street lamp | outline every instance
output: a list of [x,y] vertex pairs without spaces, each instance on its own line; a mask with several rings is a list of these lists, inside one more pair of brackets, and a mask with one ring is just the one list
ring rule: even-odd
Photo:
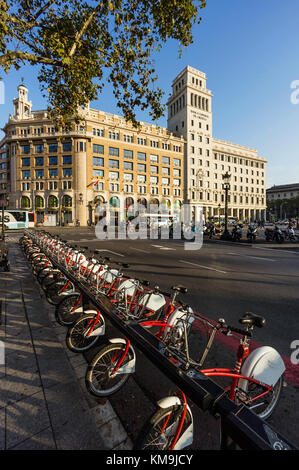
[[4,230],[4,197],[2,200],[2,235],[1,233],[2,237],[2,241],[3,240],[5,239]]
[[219,230],[220,228],[220,211],[221,205],[219,202],[218,207],[218,216]]
[[[78,202],[80,206],[83,204],[83,193],[80,192],[79,194],[79,198]],[[78,214],[77,205],[76,208],[76,216],[78,217],[75,222],[76,227],[78,225],[80,225],[80,220]]]
[[[5,201],[3,196],[2,203],[2,240],[5,240],[4,221],[4,207]],[[5,208],[8,209],[9,199],[9,195],[6,195],[6,204]]]
[[230,189],[230,179],[231,175],[227,172],[223,175],[224,184],[223,182],[223,188],[225,192],[225,228],[221,238],[226,240],[230,239],[230,234],[228,230],[228,192]]

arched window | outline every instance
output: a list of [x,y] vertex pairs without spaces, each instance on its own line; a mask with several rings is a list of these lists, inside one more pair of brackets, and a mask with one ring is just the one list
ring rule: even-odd
[[58,206],[58,200],[56,196],[52,195],[50,195],[48,199],[48,207],[51,208],[57,208]]
[[31,203],[29,197],[25,196],[22,196],[21,201],[21,208],[24,209],[29,209],[31,205]]
[[137,200],[138,204],[143,205],[146,209],[147,205],[147,200],[145,198],[141,198]]
[[111,207],[115,208],[119,208],[120,203],[119,202],[119,198],[117,196],[113,196],[112,198],[111,196],[109,203]]
[[94,204],[97,205],[104,204],[105,202],[105,200],[103,196],[99,195],[100,196],[96,196],[94,199]]
[[125,200],[125,207],[127,211],[130,207],[130,206],[134,205],[134,199],[131,197],[127,197]]
[[44,199],[40,196],[36,196],[35,199],[35,208],[44,208]]
[[175,210],[179,210],[181,208],[182,204],[183,203],[179,200],[175,200],[174,203],[174,208]]
[[163,212],[164,211],[170,211],[171,209],[171,201],[167,199],[166,199],[164,200],[163,200],[161,204]]
[[65,207],[72,207],[72,197],[68,195],[64,195],[62,199],[62,206]]
[[99,220],[106,216],[106,202],[103,196],[99,195],[94,198],[95,212],[95,219],[97,219]]

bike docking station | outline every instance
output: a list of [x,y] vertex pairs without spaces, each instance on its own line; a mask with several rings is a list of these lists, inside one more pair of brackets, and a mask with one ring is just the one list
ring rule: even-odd
[[[209,413],[220,421],[221,443],[220,450],[298,450],[296,446],[291,443],[275,429],[251,410],[244,404],[239,405],[228,398],[226,391],[215,382],[201,372],[191,368],[186,370],[168,357],[163,353],[160,340],[137,322],[131,319],[125,320],[115,313],[113,304],[107,296],[99,294],[94,295],[87,287],[52,256],[40,246],[40,251],[47,257],[54,268],[62,272],[65,277],[71,282],[82,296],[82,304],[94,305],[109,322],[127,338],[198,407],[203,411]],[[25,234],[32,238],[31,233]]]

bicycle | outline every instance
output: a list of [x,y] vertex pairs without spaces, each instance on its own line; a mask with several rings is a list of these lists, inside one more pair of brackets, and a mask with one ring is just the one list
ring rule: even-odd
[[[62,325],[68,327],[72,326],[84,313],[83,304],[87,303],[84,301],[82,291],[78,290],[70,294],[66,297],[60,300],[60,301],[55,308],[55,317],[57,322]],[[87,285],[92,293],[97,294],[97,279],[108,269],[107,261],[109,258],[98,260],[93,256],[89,261],[85,271],[85,277],[81,277],[80,282]]]
[[[66,344],[69,349],[74,352],[83,352],[93,347],[98,340],[100,336],[103,336],[105,332],[105,324],[104,319],[99,310],[85,311],[69,328],[66,337]],[[122,315],[128,315],[133,306],[144,291],[143,285],[148,285],[148,281],[140,281],[133,279],[126,279],[120,283],[117,289],[115,287],[110,286],[110,299],[112,303],[117,304],[118,310],[122,311]]]
[[[136,354],[128,338],[114,338],[109,340],[110,343],[100,350],[93,358],[86,371],[85,382],[87,390],[93,395],[99,397],[104,397],[109,396],[118,391],[125,384],[131,373],[135,372]],[[181,335],[184,318],[188,316],[186,331],[191,328],[193,317],[193,310],[188,306],[183,304],[179,305],[176,304],[176,298],[179,293],[186,293],[187,289],[182,286],[173,286],[173,293],[170,297],[170,301],[164,313],[163,309],[166,303],[165,296],[169,296],[169,294],[160,292],[157,285],[153,290],[141,296],[133,309],[129,312],[127,320],[133,318],[142,326],[146,328],[153,327],[158,327],[158,331],[153,334],[164,344],[166,340],[169,330],[173,330],[177,333],[172,335],[172,340],[176,338],[178,348],[182,348],[182,339],[185,340]],[[164,317],[161,321],[160,318],[163,312]]]
[[[274,348],[264,346],[256,349],[249,354],[249,344],[252,333],[253,327],[263,327],[266,323],[264,317],[248,312],[238,321],[245,326],[245,330],[226,325],[224,320],[220,319],[213,327],[211,336],[199,362],[189,360],[182,364],[188,376],[194,377],[198,371],[209,377],[227,377],[231,379],[231,383],[225,390],[229,399],[239,405],[246,405],[256,413],[261,419],[268,419],[272,414],[280,398],[285,368],[282,358]],[[158,401],[158,409],[145,425],[140,434],[135,445],[136,449],[158,450],[179,450],[191,445],[193,440],[193,419],[191,410],[183,393],[180,391],[176,394]],[[217,332],[229,335],[236,333],[240,336],[234,369],[224,369],[220,368],[202,369],[202,365],[213,342]]]

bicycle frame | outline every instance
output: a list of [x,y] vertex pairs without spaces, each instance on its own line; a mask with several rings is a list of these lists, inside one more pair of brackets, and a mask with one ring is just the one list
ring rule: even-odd
[[271,391],[273,387],[265,384],[262,382],[251,377],[247,377],[241,374],[240,372],[243,361],[249,356],[249,348],[246,339],[241,341],[236,355],[236,360],[234,369],[225,369],[221,368],[207,369],[201,369],[200,372],[207,376],[214,377],[228,377],[232,378],[231,384],[227,389],[228,393],[228,397],[233,401],[235,401],[236,397],[237,386],[240,379],[247,380],[252,383],[254,383],[263,387],[267,390],[254,398],[253,397],[252,402],[253,402],[266,395]]

